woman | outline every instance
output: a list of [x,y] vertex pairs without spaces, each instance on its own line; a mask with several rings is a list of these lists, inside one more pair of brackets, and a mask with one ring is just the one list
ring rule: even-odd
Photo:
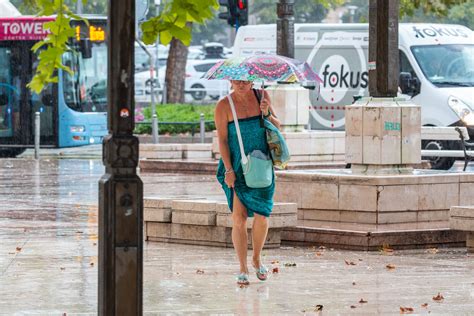
[[253,250],[252,265],[256,272],[257,278],[263,281],[267,280],[268,270],[262,263],[260,254],[266,239],[268,228],[268,218],[273,208],[273,196],[275,187],[274,178],[270,187],[259,189],[254,189],[246,186],[245,181],[240,163],[241,157],[236,130],[232,113],[230,102],[234,103],[246,155],[257,148],[268,155],[268,147],[266,141],[265,130],[260,124],[260,119],[262,115],[279,129],[280,123],[276,117],[270,103],[269,95],[265,91],[259,104],[256,91],[252,90],[252,82],[231,80],[233,92],[227,97],[220,100],[217,104],[215,112],[215,117],[220,153],[222,158],[219,163],[217,174],[217,178],[223,187],[232,216],[233,223],[232,232],[232,239],[240,264],[240,273],[237,279],[239,285],[249,285],[249,272],[247,262],[247,247],[248,243],[247,226],[247,217],[254,217],[252,232],[252,240]]

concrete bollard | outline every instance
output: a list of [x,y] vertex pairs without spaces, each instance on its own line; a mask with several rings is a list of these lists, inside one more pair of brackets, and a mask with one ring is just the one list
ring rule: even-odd
[[200,142],[203,143],[204,143],[205,139],[205,122],[204,115],[202,112],[200,115]]
[[40,112],[35,112],[35,131],[34,138],[35,154],[34,156],[37,161],[40,157],[40,152],[39,154],[40,146]]
[[158,121],[157,114],[153,114],[152,121],[152,127],[153,143],[157,144],[158,142],[159,144],[159,132]]

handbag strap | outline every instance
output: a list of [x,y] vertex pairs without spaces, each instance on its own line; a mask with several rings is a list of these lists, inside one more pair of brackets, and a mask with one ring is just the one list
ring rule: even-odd
[[245,154],[239,125],[235,108],[233,100],[230,94],[227,97],[229,101],[235,126],[236,128],[239,145],[241,153],[241,158],[243,163],[246,164],[247,164],[248,160]]

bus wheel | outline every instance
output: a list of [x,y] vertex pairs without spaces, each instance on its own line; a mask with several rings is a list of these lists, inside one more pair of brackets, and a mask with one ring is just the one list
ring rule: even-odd
[[23,153],[26,149],[27,148],[1,148],[0,146],[0,158],[14,158]]
[[[444,170],[448,170],[454,165],[455,159],[454,157],[422,157],[422,159],[426,159],[430,161],[431,169]],[[428,150],[448,150],[452,148],[449,141],[430,140],[422,141],[422,148]]]

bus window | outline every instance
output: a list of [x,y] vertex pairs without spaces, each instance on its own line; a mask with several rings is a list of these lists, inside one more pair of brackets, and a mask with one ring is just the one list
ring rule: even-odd
[[70,67],[73,73],[70,74],[64,71],[63,82],[64,98],[68,106],[72,109],[79,112],[107,112],[107,49],[106,45],[103,41],[102,43],[93,43],[92,50],[92,58],[83,58],[79,52],[67,52],[63,57],[63,64]]
[[0,138],[11,138],[19,135],[16,135],[20,129],[19,102],[19,91],[16,86],[18,79],[18,74],[15,73],[15,62],[12,57],[12,51],[10,48],[0,47]]

